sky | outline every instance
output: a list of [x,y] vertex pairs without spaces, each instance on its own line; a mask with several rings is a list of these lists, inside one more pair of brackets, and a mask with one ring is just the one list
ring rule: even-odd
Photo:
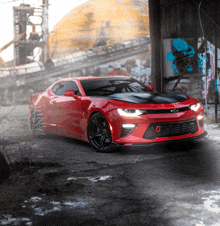
[[[1,33],[0,40],[0,48],[2,47],[13,39],[13,6],[18,6],[23,3],[26,4],[30,4],[32,8],[33,7],[38,7],[42,2],[42,0],[0,0],[0,35]],[[53,27],[67,14],[73,9],[78,6],[88,1],[86,0],[49,0],[49,31],[52,31]],[[13,45],[7,48],[7,49],[0,53],[0,57],[6,62],[12,60],[13,58]]]

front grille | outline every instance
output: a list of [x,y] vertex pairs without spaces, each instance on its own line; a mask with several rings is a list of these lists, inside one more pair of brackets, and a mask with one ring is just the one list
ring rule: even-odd
[[188,107],[182,107],[184,108],[169,109],[165,109],[151,110],[146,110],[146,114],[153,114],[168,113],[174,113],[186,111],[190,110],[190,108]]
[[198,130],[196,119],[190,119],[192,120],[188,120],[173,122],[169,122],[155,123],[151,123],[148,127],[143,137],[145,139],[154,139],[158,137],[163,137],[178,136],[190,133],[192,134],[197,132]]
[[143,111],[142,114],[142,115],[149,114],[155,114],[170,113],[176,113],[190,110],[190,107],[185,107],[181,108],[168,109],[164,109],[150,110],[141,110]]

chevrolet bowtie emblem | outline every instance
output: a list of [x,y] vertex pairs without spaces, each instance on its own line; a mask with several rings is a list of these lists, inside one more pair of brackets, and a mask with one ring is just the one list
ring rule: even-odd
[[179,109],[171,109],[170,111],[171,113],[175,113],[179,112]]

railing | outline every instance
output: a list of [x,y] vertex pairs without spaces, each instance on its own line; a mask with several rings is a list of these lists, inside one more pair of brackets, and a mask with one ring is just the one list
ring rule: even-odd
[[[105,58],[110,60],[108,61],[113,61],[117,55],[124,57],[131,52],[141,52],[143,47],[146,49],[146,45],[150,45],[150,36],[143,36],[130,40],[124,41],[119,43],[111,44],[94,48],[91,48],[84,51],[76,52],[70,55],[60,58],[53,59],[54,66],[56,67],[74,64],[79,63],[87,63],[95,61],[101,61]],[[33,76],[38,72],[44,71],[45,69],[44,65],[40,62],[35,62],[29,64],[8,68],[0,68],[0,77],[15,76],[20,75],[33,74]]]
[[28,64],[20,66],[19,66],[8,68],[0,68],[0,77],[14,76],[23,74],[27,74],[42,71],[40,70],[45,70],[44,65],[40,62],[35,62],[33,63]]

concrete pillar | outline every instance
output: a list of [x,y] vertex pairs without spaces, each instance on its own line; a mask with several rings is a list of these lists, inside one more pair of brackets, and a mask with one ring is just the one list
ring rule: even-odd
[[154,86],[156,91],[162,91],[162,87],[161,70],[162,72],[161,63],[161,21],[160,4],[160,0],[149,0],[149,16],[151,43],[151,70],[153,86]]

